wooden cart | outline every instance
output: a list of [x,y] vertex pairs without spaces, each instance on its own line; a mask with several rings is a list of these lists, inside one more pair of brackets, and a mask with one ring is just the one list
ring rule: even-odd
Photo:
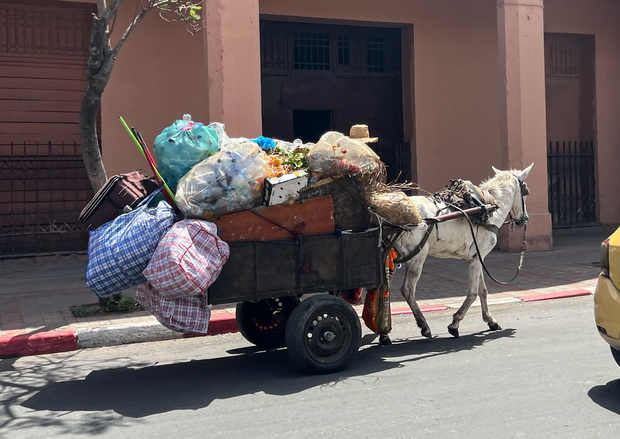
[[208,290],[209,303],[213,305],[237,302],[236,317],[240,332],[250,342],[260,347],[275,348],[286,346],[292,361],[300,369],[315,373],[328,373],[340,370],[350,363],[360,347],[361,339],[361,326],[358,314],[348,302],[332,294],[316,294],[350,289],[376,287],[381,283],[386,252],[390,245],[390,238],[395,238],[395,232],[377,229],[358,233],[340,233],[299,237],[295,239],[276,241],[230,242],[230,257],[218,278]]

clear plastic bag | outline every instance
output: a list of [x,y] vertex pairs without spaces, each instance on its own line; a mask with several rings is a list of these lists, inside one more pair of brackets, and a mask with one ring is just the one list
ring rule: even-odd
[[349,138],[341,133],[332,131],[324,134],[319,140],[308,152],[308,158],[309,168],[314,177],[334,177],[344,175],[379,175],[384,172],[385,166],[380,160],[377,154],[367,145],[361,141]]
[[269,169],[269,158],[255,142],[241,138],[229,138],[227,142],[219,152],[197,164],[179,181],[176,193],[176,200],[182,212],[189,217],[216,218],[224,214],[250,209],[262,203],[264,180],[268,175]]
[[164,179],[173,192],[175,191],[178,181],[195,165],[211,155],[217,152],[219,144],[218,132],[214,126],[193,122],[190,115],[184,115],[184,119],[175,121],[172,125],[164,129],[155,139],[154,146],[158,167]]

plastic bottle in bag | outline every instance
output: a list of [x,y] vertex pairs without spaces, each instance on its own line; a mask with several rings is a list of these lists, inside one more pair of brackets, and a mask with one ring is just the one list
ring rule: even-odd
[[181,210],[187,215],[210,218],[220,216],[224,214],[249,209],[258,205],[262,202],[262,184],[264,179],[268,174],[269,157],[260,148],[257,144],[246,139],[230,139],[226,147],[197,165],[180,180],[176,195],[177,202]]

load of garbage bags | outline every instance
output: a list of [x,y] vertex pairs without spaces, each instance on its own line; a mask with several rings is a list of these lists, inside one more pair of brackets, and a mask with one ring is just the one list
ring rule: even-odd
[[[386,183],[386,166],[368,144],[378,139],[368,137],[368,126],[355,124],[348,135],[335,131],[325,132],[316,143],[304,143],[298,139],[291,142],[261,136],[253,139],[228,137],[223,124],[214,122],[207,125],[192,121],[190,115],[184,115],[183,120],[178,120],[156,137],[155,150],[162,175],[170,187],[176,191],[176,202],[181,212],[188,218],[216,219],[225,214],[251,209],[262,204],[270,204],[265,188],[272,188],[278,184],[285,185],[292,173],[304,170],[310,184],[326,177],[336,178],[346,175],[356,178],[363,186],[366,201],[372,211],[380,218],[396,225],[415,224],[419,223],[419,215],[404,193]],[[281,188],[286,194],[286,202],[293,202],[298,199],[288,193],[289,188]],[[297,176],[295,184],[300,184]]]

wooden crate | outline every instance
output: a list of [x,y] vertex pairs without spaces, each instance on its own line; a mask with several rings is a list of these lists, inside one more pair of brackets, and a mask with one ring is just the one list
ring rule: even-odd
[[334,222],[334,205],[331,196],[322,196],[291,204],[283,204],[224,215],[213,221],[219,228],[221,239],[227,242],[252,241],[263,241],[289,239],[294,238],[297,234],[308,235],[314,235],[330,233],[334,233],[335,229]]

